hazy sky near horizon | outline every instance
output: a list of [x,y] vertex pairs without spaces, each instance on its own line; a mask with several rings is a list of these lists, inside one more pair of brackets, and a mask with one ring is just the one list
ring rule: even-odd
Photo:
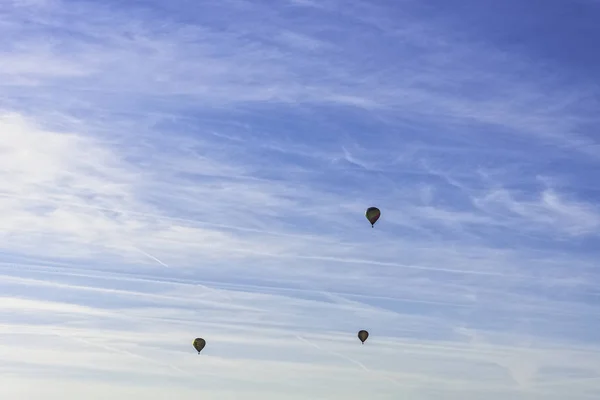
[[[0,399],[359,399],[470,400],[591,399],[600,397],[599,269],[600,77],[600,2],[592,0],[443,0],[118,1],[0,0],[0,137]],[[372,230],[363,213],[372,204],[383,210],[380,220]],[[194,337],[204,337],[208,344],[200,356],[191,348]],[[362,347],[355,333],[366,328],[372,335]]]

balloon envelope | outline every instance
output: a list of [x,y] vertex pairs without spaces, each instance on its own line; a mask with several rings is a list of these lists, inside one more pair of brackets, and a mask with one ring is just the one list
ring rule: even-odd
[[193,346],[199,354],[205,346],[206,345],[206,341],[204,339],[200,338],[196,338],[193,342]]
[[362,330],[358,332],[358,337],[361,341],[364,345],[364,343],[367,339],[369,335],[369,334],[366,330]]
[[381,214],[379,209],[376,207],[369,207],[366,211],[365,215],[367,219],[368,219],[372,226],[376,223],[379,218]]

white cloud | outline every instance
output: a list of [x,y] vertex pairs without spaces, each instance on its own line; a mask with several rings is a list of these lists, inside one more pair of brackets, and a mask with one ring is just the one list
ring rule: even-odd
[[[576,368],[589,374],[598,374],[598,350],[536,340],[525,347],[520,342],[524,339],[512,334],[503,336],[465,330],[468,336],[478,338],[469,342],[430,340],[419,338],[378,337],[378,331],[372,330],[370,340],[362,347],[352,335],[341,332],[321,334],[310,331],[323,311],[323,304],[296,300],[283,297],[276,301],[262,302],[263,295],[244,296],[231,292],[235,304],[264,308],[272,322],[284,320],[278,309],[287,302],[306,309],[304,313],[286,313],[288,322],[278,328],[259,327],[255,329],[237,315],[201,311],[202,300],[180,294],[195,306],[192,313],[175,308],[165,308],[163,316],[159,309],[147,308],[153,298],[138,288],[140,297],[135,307],[109,310],[109,293],[78,297],[92,309],[74,320],[67,315],[71,307],[51,307],[44,301],[28,301],[26,309],[31,311],[35,306],[44,320],[4,323],[0,327],[3,342],[0,351],[7,362],[3,367],[5,376],[17,373],[19,377],[1,388],[5,395],[16,389],[25,377],[52,376],[60,370],[59,381],[73,396],[77,391],[77,380],[86,377],[90,389],[101,389],[109,382],[115,395],[124,396],[127,392],[124,382],[134,391],[136,382],[153,385],[176,385],[184,396],[188,387],[198,395],[208,395],[221,389],[221,382],[234,382],[238,390],[247,390],[250,397],[262,392],[269,398],[293,392],[300,394],[328,398],[344,393],[367,394],[380,398],[433,386],[449,394],[466,393],[467,398],[477,398],[478,391],[536,395],[557,395],[582,383],[565,381],[561,387],[555,377],[545,380],[543,371],[553,368]],[[209,344],[200,357],[193,354],[189,338],[201,331]],[[353,310],[335,305],[335,313],[344,319],[352,316]],[[410,315],[404,314],[395,323],[402,325],[410,324]],[[74,289],[62,288],[63,293],[76,296]],[[172,301],[166,300],[160,307],[169,307]],[[7,310],[2,308],[3,320],[7,321]],[[338,380],[343,388],[331,386]],[[55,390],[58,385],[50,385],[49,391]],[[218,323],[220,319],[233,325]]]
[[497,189],[490,192],[484,197],[475,200],[476,204],[492,214],[505,214],[505,210],[516,216],[519,224],[524,220],[532,221],[535,225],[525,226],[521,229],[545,227],[573,235],[595,234],[600,224],[600,213],[589,203],[573,201],[564,198],[550,188],[541,192],[538,199],[524,200],[518,201],[508,190]]

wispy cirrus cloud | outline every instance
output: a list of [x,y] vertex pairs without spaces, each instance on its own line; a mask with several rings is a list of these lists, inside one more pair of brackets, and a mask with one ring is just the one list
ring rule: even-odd
[[[86,387],[86,396],[210,398],[352,398],[479,399],[590,398],[598,395],[598,339],[595,334],[598,226],[597,190],[591,177],[597,169],[597,76],[577,74],[565,55],[553,59],[544,56],[547,43],[522,29],[517,16],[540,12],[540,30],[563,14],[565,33],[578,18],[565,17],[558,4],[499,9],[498,18],[515,18],[514,35],[528,39],[521,49],[492,29],[464,23],[488,15],[476,7],[459,15],[441,4],[291,1],[276,5],[236,0],[216,3],[144,2],[134,5],[55,0],[7,2],[0,14],[0,36],[12,38],[0,45],[0,265],[2,354],[0,392],[6,398],[78,397]],[[364,209],[377,204],[384,214],[373,230],[364,219]],[[200,357],[194,354],[190,341],[200,335],[209,343]],[[369,329],[372,335],[363,347],[356,339],[358,329]],[[590,2],[587,12],[598,13]]]

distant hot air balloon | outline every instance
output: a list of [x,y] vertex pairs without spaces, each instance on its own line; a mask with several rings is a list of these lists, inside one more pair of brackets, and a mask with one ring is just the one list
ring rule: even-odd
[[196,338],[193,342],[193,346],[200,355],[201,350],[202,351],[206,344],[206,342],[204,339],[200,338]]
[[369,335],[369,333],[365,330],[360,330],[358,333],[358,337],[361,341],[363,345],[365,341],[366,341]]
[[379,209],[376,207],[369,207],[366,211],[365,215],[373,227],[379,218],[381,214]]

